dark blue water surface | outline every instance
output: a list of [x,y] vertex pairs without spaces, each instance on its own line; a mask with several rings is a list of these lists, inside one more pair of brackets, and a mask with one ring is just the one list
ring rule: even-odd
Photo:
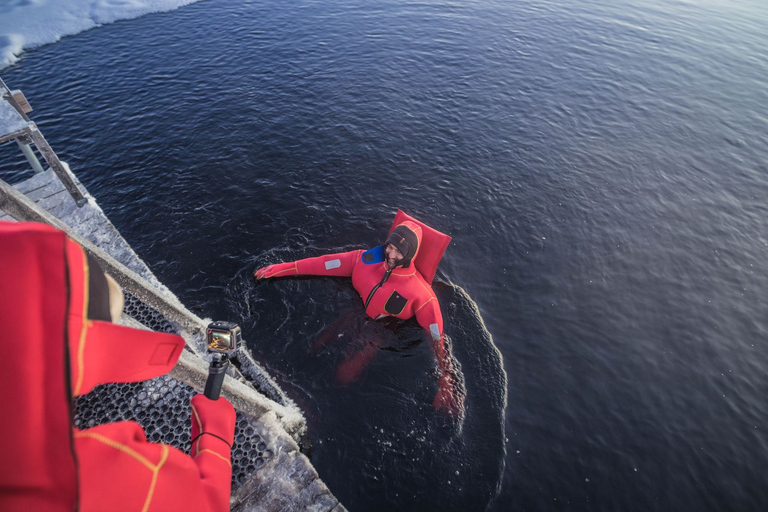
[[[308,414],[313,463],[336,496],[351,510],[568,510],[637,511],[768,510],[768,229],[768,4],[755,0],[727,2],[542,0],[453,2],[376,0],[271,2],[207,0],[176,11],[108,25],[33,51],[2,74],[6,82],[25,91],[41,129],[140,255],[181,300],[203,316],[240,321],[255,357],[267,366]],[[380,244],[398,207],[454,237],[437,274],[436,290],[467,386],[467,417],[462,430],[431,409],[434,382],[432,354],[416,323],[384,324],[363,321],[361,304],[348,280],[295,278],[253,286],[249,274],[259,265]],[[357,384],[336,384],[335,368],[349,350],[371,339],[379,340],[377,357]],[[0,171],[11,176],[22,159],[6,144]]]

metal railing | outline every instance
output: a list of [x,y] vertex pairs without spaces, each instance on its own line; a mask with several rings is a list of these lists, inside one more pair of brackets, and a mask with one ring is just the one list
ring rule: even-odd
[[35,172],[43,172],[42,166],[29,145],[34,144],[50,168],[54,171],[74,200],[78,207],[82,207],[87,201],[83,194],[76,184],[73,175],[62,163],[35,124],[26,114],[31,109],[20,91],[12,91],[0,77],[0,93],[2,100],[8,103],[18,114],[26,124],[22,129],[5,134],[0,134],[0,143],[15,140]]
[[[208,371],[200,355],[201,349],[205,344],[204,337],[205,321],[191,312],[174,297],[163,294],[137,274],[87,239],[77,233],[11,186],[0,179],[0,209],[17,220],[45,223],[63,231],[97,260],[106,273],[110,274],[122,288],[178,325],[188,345],[197,356],[190,354],[182,358],[170,375],[202,392]],[[246,379],[227,376],[223,389],[235,407],[256,418],[268,412],[274,412],[287,432],[297,436],[305,428],[305,421],[302,415],[265,372],[261,371],[246,352],[239,355],[241,365],[249,367],[244,369],[245,373],[257,373],[262,387],[267,387],[271,398],[249,386]]]

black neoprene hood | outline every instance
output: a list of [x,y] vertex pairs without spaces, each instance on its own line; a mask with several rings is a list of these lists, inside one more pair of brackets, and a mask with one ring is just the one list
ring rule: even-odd
[[411,262],[418,249],[418,237],[413,231],[406,226],[401,224],[394,228],[394,229],[387,239],[386,243],[394,246],[403,254],[402,267],[407,268]]

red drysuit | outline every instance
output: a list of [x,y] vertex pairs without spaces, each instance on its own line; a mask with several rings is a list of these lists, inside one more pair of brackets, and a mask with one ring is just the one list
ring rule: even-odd
[[228,510],[231,485],[231,446],[234,436],[235,411],[223,397],[214,402],[199,394],[192,399],[192,456],[170,446],[147,442],[142,428],[136,422],[124,421],[81,430],[72,427],[73,397],[87,393],[96,385],[111,382],[134,382],[166,374],[175,364],[184,346],[182,337],[124,327],[92,318],[92,284],[102,270],[87,258],[82,248],[60,231],[43,224],[0,222],[0,326],[4,352],[0,359],[0,385],[3,413],[0,440],[0,511],[167,511],[171,510],[206,511]]
[[[365,264],[362,258],[363,250],[328,255],[272,265],[259,269],[255,273],[256,279],[301,275],[348,276],[352,278],[352,283],[366,306],[366,314],[373,319],[391,316],[401,319],[408,319],[414,316],[420,325],[430,333],[433,341],[433,348],[440,368],[439,389],[432,405],[453,416],[459,416],[463,413],[461,399],[456,389],[452,359],[443,335],[443,321],[439,303],[430,285],[439,261],[451,238],[398,211],[390,233],[403,227],[413,233],[418,242],[404,266],[398,266],[390,271],[386,261],[372,264]],[[431,244],[424,242],[425,231],[430,238]],[[424,273],[428,276],[429,281],[425,280]]]

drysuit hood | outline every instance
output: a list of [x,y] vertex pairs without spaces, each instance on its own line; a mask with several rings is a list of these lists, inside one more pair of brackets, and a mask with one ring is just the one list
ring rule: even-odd
[[386,240],[386,244],[391,244],[395,247],[402,253],[403,257],[398,266],[402,266],[404,268],[408,268],[417,255],[421,240],[421,228],[417,225],[411,222],[405,222],[395,227],[391,232]]
[[418,241],[416,249],[409,261],[422,275],[428,284],[432,283],[438,265],[450,241],[451,237],[423,223],[400,210],[398,210],[389,233],[394,233],[402,226],[415,234]]
[[176,362],[184,346],[184,340],[178,336],[128,328],[100,320],[108,317],[108,311],[96,303],[104,298],[105,279],[94,260],[90,262],[83,249],[63,232],[42,224],[0,221],[0,328],[3,332],[5,354],[0,359],[0,383],[4,392],[2,410],[6,420],[0,426],[0,451],[10,463],[0,465],[0,479],[3,483],[0,499],[5,510],[75,510],[77,501],[77,479],[72,426],[72,397],[87,393],[96,385],[111,382],[136,382],[167,373]]

